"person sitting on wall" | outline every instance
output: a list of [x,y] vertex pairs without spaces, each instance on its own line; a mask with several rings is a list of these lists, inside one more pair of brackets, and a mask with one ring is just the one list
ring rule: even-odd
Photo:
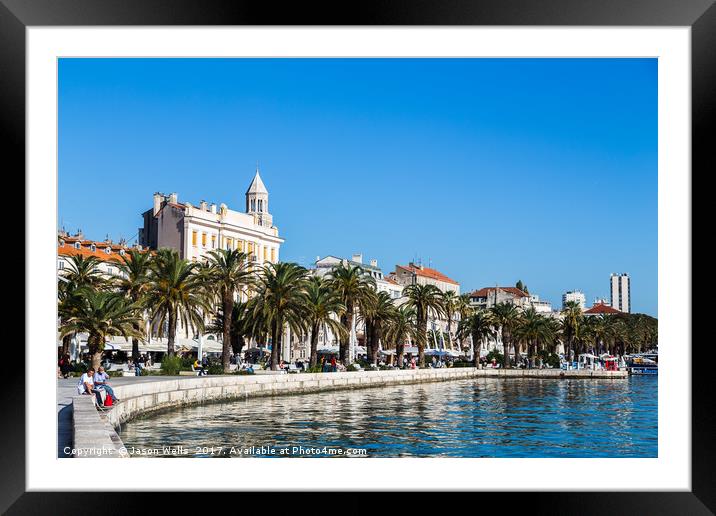
[[89,395],[94,394],[96,398],[96,403],[99,407],[103,406],[101,394],[100,389],[95,389],[93,377],[94,378],[95,369],[90,367],[80,378],[77,388],[78,394],[82,395],[86,394]]
[[112,401],[115,403],[119,401],[119,398],[116,397],[113,390],[111,386],[108,385],[109,375],[105,371],[104,366],[99,366],[97,372],[93,375],[94,384],[96,389],[102,389],[106,391],[107,395],[111,397]]
[[194,362],[193,367],[195,370],[199,372],[197,376],[203,376],[207,374],[207,373],[205,369],[201,363],[199,362],[198,357]]

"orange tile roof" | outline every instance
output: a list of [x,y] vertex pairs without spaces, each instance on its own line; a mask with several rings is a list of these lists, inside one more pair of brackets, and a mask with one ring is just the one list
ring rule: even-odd
[[472,292],[469,297],[486,297],[497,288],[501,290],[512,294],[517,297],[526,297],[529,295],[521,290],[515,287],[487,287]]
[[583,313],[588,314],[609,314],[620,313],[620,311],[610,306],[603,303],[599,303],[594,305]]
[[58,256],[74,256],[79,255],[85,257],[85,258],[94,257],[101,261],[113,261],[120,262],[119,254],[107,254],[104,250],[104,248],[97,247],[97,250],[93,252],[87,247],[81,247],[79,250],[69,244],[64,246],[58,246]]
[[[121,250],[130,251],[130,247],[117,244],[111,244],[107,242],[100,242],[88,240],[82,240],[75,237],[61,237],[65,245],[58,244],[57,251],[59,256],[69,256],[80,255],[86,258],[92,256],[101,261],[108,261],[121,262],[119,251]],[[107,254],[105,249],[109,246],[113,253]],[[90,247],[93,243],[96,247],[96,251],[92,251]],[[79,250],[75,246],[78,241],[81,246]],[[146,252],[145,249],[139,252]]]
[[419,276],[425,277],[452,284],[459,285],[459,283],[440,272],[434,269],[422,266],[423,267],[417,267],[412,265],[402,266],[397,266],[411,272]]

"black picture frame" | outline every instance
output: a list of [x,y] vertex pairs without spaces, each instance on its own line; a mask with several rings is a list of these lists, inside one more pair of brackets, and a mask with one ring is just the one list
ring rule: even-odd
[[[714,119],[716,112],[716,6],[712,0],[550,0],[542,2],[531,0],[409,0],[318,3],[284,3],[219,0],[0,0],[0,139],[5,145],[3,172],[7,180],[22,176],[25,166],[25,31],[28,26],[202,25],[420,25],[691,26],[692,76],[692,179],[716,170],[713,147]],[[713,383],[707,368],[711,365],[692,347],[692,492],[679,492],[559,493],[479,494],[481,509],[492,500],[501,500],[511,511],[524,509],[533,513],[628,514],[711,514],[716,512],[713,472],[716,457],[714,439]],[[3,445],[0,455],[0,510],[12,514],[69,514],[83,510],[107,512],[137,512],[159,502],[164,512],[180,504],[184,510],[207,509],[207,497],[173,493],[161,498],[145,493],[130,496],[120,492],[90,493],[25,493],[25,434],[24,363],[3,370],[0,407],[6,416],[0,419],[0,435]],[[212,495],[209,505],[221,502]],[[234,498],[237,510],[242,509],[238,500]],[[685,334],[684,346],[692,336]]]

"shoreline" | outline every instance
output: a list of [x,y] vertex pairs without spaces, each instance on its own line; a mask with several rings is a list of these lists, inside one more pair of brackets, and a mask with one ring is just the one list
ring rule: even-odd
[[116,395],[122,401],[105,413],[96,410],[90,396],[76,396],[72,397],[73,411],[73,457],[128,457],[117,431],[123,424],[141,416],[184,406],[247,399],[251,397],[277,396],[412,384],[479,378],[498,378],[502,379],[529,378],[558,380],[565,379],[607,379],[620,380],[628,378],[627,371],[600,371],[580,370],[565,371],[554,369],[479,369],[468,367],[458,368],[346,372],[338,373],[310,373],[263,375],[235,375],[196,377],[150,377],[151,381],[112,382]]

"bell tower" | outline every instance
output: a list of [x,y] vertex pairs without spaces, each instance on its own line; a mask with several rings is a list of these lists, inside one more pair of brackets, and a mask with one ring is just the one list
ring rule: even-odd
[[246,193],[246,213],[253,215],[256,224],[266,227],[272,227],[272,217],[269,211],[268,205],[269,195],[260,175],[258,165],[257,166],[255,175]]

